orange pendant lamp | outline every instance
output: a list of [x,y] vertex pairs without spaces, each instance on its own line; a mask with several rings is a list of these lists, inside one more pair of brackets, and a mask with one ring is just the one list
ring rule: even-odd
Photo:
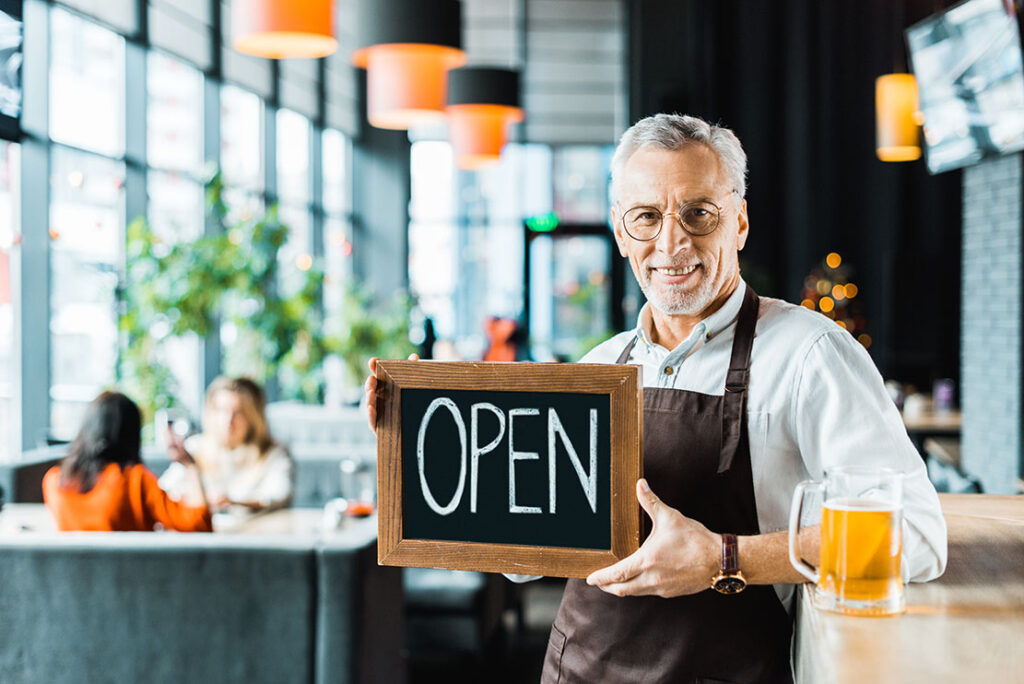
[[461,47],[461,7],[458,0],[369,0],[359,3],[357,26],[361,47],[352,54],[352,61],[356,66],[367,70],[367,114],[369,123],[377,128],[405,130],[418,123],[440,119],[444,112],[448,71],[465,63],[465,54]]
[[465,170],[478,169],[498,162],[507,137],[508,124],[522,121],[524,116],[519,97],[519,73],[513,70],[487,67],[464,67],[448,72],[448,103],[447,108],[449,138],[454,150],[457,166]]
[[334,0],[233,0],[231,12],[233,45],[237,51],[250,55],[274,59],[291,58],[319,58],[332,54],[337,48],[337,42],[333,35],[334,17]]
[[915,76],[907,73],[891,73],[876,78],[876,152],[879,160],[893,162],[912,161],[921,157],[919,135],[918,92]]

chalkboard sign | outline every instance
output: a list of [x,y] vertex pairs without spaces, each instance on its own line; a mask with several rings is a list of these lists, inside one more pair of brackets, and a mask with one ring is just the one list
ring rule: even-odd
[[642,389],[638,367],[620,365],[379,361],[377,367],[379,562],[386,565],[432,567],[581,578],[626,556],[638,549],[641,517],[634,493],[642,462]]

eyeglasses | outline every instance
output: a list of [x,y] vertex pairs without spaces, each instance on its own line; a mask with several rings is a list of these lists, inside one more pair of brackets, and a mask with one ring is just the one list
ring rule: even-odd
[[655,207],[637,206],[629,209],[622,216],[622,226],[628,235],[637,241],[648,241],[656,239],[661,232],[666,216],[674,216],[689,235],[696,236],[706,236],[715,231],[719,224],[722,208],[711,202],[701,200],[685,204],[678,213],[664,213]]

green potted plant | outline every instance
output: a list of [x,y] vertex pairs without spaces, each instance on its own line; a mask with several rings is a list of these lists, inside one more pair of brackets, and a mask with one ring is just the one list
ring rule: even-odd
[[[279,378],[281,397],[320,401],[323,393],[322,362],[327,350],[317,299],[323,283],[323,272],[314,266],[304,271],[291,264],[280,264],[279,253],[289,230],[279,221],[276,206],[260,214],[231,223],[223,196],[223,181],[218,173],[206,184],[207,212],[222,225],[219,232],[168,245],[160,240],[143,217],[135,219],[127,228],[127,269],[120,287],[123,306],[118,324],[123,338],[118,380],[151,419],[156,410],[180,405],[179,390],[167,366],[166,340],[192,333],[200,337],[219,333],[221,322],[231,322],[237,332],[238,348],[232,350],[226,372],[249,375],[258,381]],[[280,275],[286,274],[293,287],[283,292]]]
[[407,296],[397,295],[389,301],[382,304],[375,304],[371,296],[351,280],[342,285],[343,291],[341,315],[328,322],[327,350],[340,356],[344,362],[349,390],[347,401],[358,401],[361,395],[362,382],[369,372],[368,361],[375,356],[382,358],[405,358],[415,350],[409,339],[409,316],[411,302]]

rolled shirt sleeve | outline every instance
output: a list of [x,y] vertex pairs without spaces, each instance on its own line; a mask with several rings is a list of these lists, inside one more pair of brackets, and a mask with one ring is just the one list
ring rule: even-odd
[[838,329],[820,334],[809,347],[792,393],[794,404],[791,427],[807,470],[817,480],[827,468],[845,465],[872,465],[889,467],[903,472],[903,541],[901,566],[904,581],[928,581],[943,574],[947,558],[947,533],[937,494],[928,478],[925,463],[909,438],[898,411],[885,390],[883,380],[866,351],[848,332]]

